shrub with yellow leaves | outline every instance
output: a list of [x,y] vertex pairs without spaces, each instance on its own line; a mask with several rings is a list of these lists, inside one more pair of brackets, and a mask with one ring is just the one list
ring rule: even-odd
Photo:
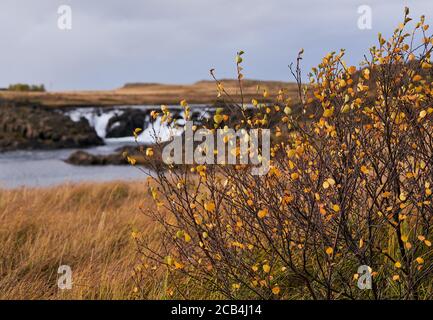
[[[231,165],[212,166],[190,164],[180,168],[155,168],[156,175],[153,181],[158,190],[158,210],[146,213],[161,224],[163,232],[160,247],[148,247],[143,239],[140,250],[146,258],[157,262],[169,272],[168,280],[178,291],[178,297],[196,297],[199,292],[221,298],[272,299],[279,297],[315,299],[381,299],[385,298],[412,299],[431,298],[433,257],[430,239],[433,235],[433,213],[431,185],[433,177],[433,75],[431,66],[432,38],[426,35],[427,27],[423,16],[411,34],[404,31],[411,19],[405,9],[404,22],[387,41],[379,34],[379,45],[371,48],[360,68],[344,63],[344,51],[328,53],[309,75],[310,82],[307,86],[301,82],[302,50],[291,70],[299,89],[297,101],[286,95],[283,88],[277,93],[275,103],[264,103],[261,99],[272,97],[267,91],[252,101],[253,107],[246,110],[244,103],[235,103],[215,77],[219,96],[228,95],[223,112],[219,111],[205,127],[210,130],[223,125],[232,125],[235,129],[270,128],[276,130],[271,149],[271,170],[264,176],[253,176],[246,165]],[[357,268],[366,264],[372,271],[373,285],[371,290],[361,290],[356,286]],[[243,51],[235,56],[241,93]],[[421,33],[423,43],[416,45],[411,35]],[[195,294],[190,286],[181,283],[196,284]],[[178,264],[167,263],[167,255]],[[181,105],[188,109],[188,103],[182,100]]]

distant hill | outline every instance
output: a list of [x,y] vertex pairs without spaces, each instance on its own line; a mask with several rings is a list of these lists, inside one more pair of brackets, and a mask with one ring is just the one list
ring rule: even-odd
[[[131,89],[133,88],[137,89],[141,88],[158,87],[192,87],[190,88],[199,87],[215,87],[215,81],[211,80],[202,80],[196,82],[192,84],[173,84],[151,83],[142,83],[138,82],[134,83],[127,83],[119,90],[126,89]],[[255,88],[258,86],[269,89],[272,88],[290,87],[295,84],[290,82],[274,81],[261,80],[251,79],[243,79],[243,87],[250,87],[254,86]],[[232,87],[238,87],[238,80],[234,79],[222,79],[220,80],[225,86]]]
[[[38,105],[52,107],[93,106],[133,105],[154,104],[178,104],[181,100],[185,99],[192,104],[212,104],[217,101],[217,93],[215,81],[199,81],[193,84],[169,84],[147,83],[129,83],[118,89],[101,91],[75,91],[53,92],[22,92],[0,91],[0,101],[15,104],[23,104]],[[296,94],[297,86],[293,83],[275,81],[243,80],[243,88],[244,102],[250,102],[252,98],[263,98],[262,94],[265,89],[269,92],[269,100],[273,100],[278,91],[283,88],[287,90],[288,94],[294,98],[298,97]],[[230,79],[226,80],[222,80],[225,89],[231,96],[233,100],[240,102],[241,98],[237,80]]]

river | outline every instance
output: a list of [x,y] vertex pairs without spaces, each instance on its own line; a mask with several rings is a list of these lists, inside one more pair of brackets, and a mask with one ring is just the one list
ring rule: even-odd
[[[60,149],[56,150],[48,150],[14,151],[10,152],[0,153],[0,188],[35,187],[40,187],[53,186],[65,183],[123,180],[133,180],[142,179],[147,176],[136,168],[128,165],[122,166],[115,166],[111,165],[103,166],[76,166],[65,163],[64,160],[68,158],[70,154],[79,149]],[[88,152],[96,154],[108,154],[123,146],[135,143],[133,137],[113,138],[105,139],[105,128],[110,117],[121,112],[125,107],[116,107],[105,110],[100,108],[82,108],[71,110],[66,113],[75,121],[84,116],[94,128],[100,137],[104,139],[106,145],[91,148],[83,149]],[[148,143],[154,141],[153,130],[149,128],[141,133],[139,137],[139,142],[144,143]],[[170,135],[169,131],[162,127],[156,122],[158,137],[165,141]],[[133,108],[151,108],[155,109],[157,106],[133,106]],[[200,109],[205,112],[203,108]]]

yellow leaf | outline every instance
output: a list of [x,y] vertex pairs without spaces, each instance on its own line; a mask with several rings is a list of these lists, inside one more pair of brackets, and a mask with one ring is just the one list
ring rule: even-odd
[[386,198],[390,197],[392,193],[388,191],[384,191],[386,192],[383,192],[382,196],[385,198]]
[[340,109],[341,113],[346,113],[350,111],[350,105],[346,104],[344,104],[341,109],[341,111]]
[[147,148],[146,151],[146,156],[151,157],[152,157],[154,153],[152,148]]
[[186,241],[187,243],[191,241],[191,238],[189,234],[185,233],[184,236],[185,243]]
[[333,252],[333,248],[331,247],[327,247],[326,252],[329,256],[331,256]]
[[431,247],[432,243],[428,240],[425,240],[424,243],[426,246]]
[[295,172],[291,174],[291,179],[293,180],[297,180],[299,178],[299,174]]
[[426,62],[423,62],[421,66],[423,70],[424,69],[429,69],[433,66],[432,65]]
[[128,156],[127,159],[130,164],[134,166],[136,164],[137,160],[133,158]]
[[365,69],[364,71],[363,69],[363,74],[364,78],[368,80],[370,77],[370,71],[369,69]]
[[413,77],[413,81],[417,82],[418,81],[422,80],[422,77],[420,75],[416,75]]
[[152,198],[155,200],[157,200],[157,191],[153,188],[149,189],[151,190]]
[[360,169],[362,173],[367,174],[369,173],[369,170],[364,164]]
[[330,178],[329,177],[326,181],[332,186],[336,184],[334,183],[336,183],[334,179]]
[[218,114],[216,115],[214,115],[214,121],[216,124],[220,124],[223,120],[223,116]]
[[420,118],[424,118],[427,114],[427,111],[426,110],[422,110],[419,115]]
[[173,258],[171,256],[167,256],[166,259],[167,264],[170,266],[173,264]]
[[280,293],[280,289],[277,285],[276,287],[272,288],[272,292],[274,295],[278,295]]
[[296,150],[295,149],[291,149],[287,151],[287,154],[289,158],[293,158],[296,154]]
[[399,281],[400,280],[400,276],[398,275],[393,275],[392,279],[395,281]]
[[332,116],[334,112],[334,108],[329,108],[331,109],[325,109],[323,113],[323,117],[326,117],[327,118]]
[[204,204],[204,207],[206,211],[213,212],[215,211],[215,203],[213,202],[208,202]]
[[266,208],[264,209],[259,210],[258,215],[258,217],[262,219],[268,215],[268,211]]
[[357,69],[355,66],[351,66],[348,68],[348,72],[351,74],[352,74],[356,73]]
[[422,257],[418,257],[415,259],[418,264],[423,264],[424,263],[424,259]]
[[283,199],[282,199],[285,204],[287,204],[291,203],[294,199],[294,197],[290,195],[286,194],[287,195],[284,195]]
[[266,265],[263,265],[263,270],[265,273],[269,273],[270,271],[270,266],[268,264],[264,264]]
[[401,264],[398,260],[396,263],[395,261],[395,267],[397,268],[401,268]]
[[339,212],[340,210],[340,206],[338,204],[334,204],[332,207],[332,208],[335,212]]

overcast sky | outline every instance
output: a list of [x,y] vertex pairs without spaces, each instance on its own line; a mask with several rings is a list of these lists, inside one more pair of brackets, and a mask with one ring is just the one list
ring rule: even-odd
[[[234,54],[241,49],[245,51],[245,73],[248,78],[272,80],[291,80],[287,65],[294,60],[299,49],[305,48],[304,66],[306,70],[317,64],[326,53],[343,48],[347,49],[347,62],[358,63],[369,46],[376,43],[378,31],[387,35],[401,22],[404,6],[411,7],[411,16],[417,18],[422,14],[426,14],[428,24],[433,20],[433,0],[369,0],[295,0],[67,0],[0,0],[0,86],[4,87],[11,83],[21,82],[32,83],[44,83],[49,90],[100,89],[118,88],[127,82],[189,83],[209,78],[208,70],[215,67],[218,77],[227,78],[234,76]],[[360,30],[357,25],[359,15],[357,11],[360,5],[371,5],[372,13],[372,30]],[[72,29],[67,31],[58,29],[59,5],[69,5],[72,10]]]

